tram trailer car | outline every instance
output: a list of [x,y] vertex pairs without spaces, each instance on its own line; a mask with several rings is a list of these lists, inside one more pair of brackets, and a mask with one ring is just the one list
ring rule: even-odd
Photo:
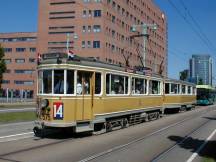
[[[44,54],[39,66],[38,67],[38,90],[37,101],[38,105],[37,110],[37,115],[38,119],[35,123],[34,131],[36,135],[42,130],[45,130],[51,128],[71,128],[75,133],[84,132],[110,131],[116,127],[128,127],[126,126],[146,121],[156,119],[163,115],[165,106],[169,103],[178,103],[182,101],[181,94],[173,98],[164,95],[164,78],[157,76],[147,76],[140,72],[126,72],[124,67],[112,65],[91,59],[74,56],[74,58],[69,60],[66,53],[50,53],[48,54]],[[194,102],[192,93],[189,95],[185,95],[183,100],[189,103]]]
[[178,112],[179,111],[183,111],[191,109],[195,107],[196,103],[196,89],[195,84],[190,83],[178,80],[169,79],[165,79],[164,82],[164,100],[163,102],[165,111],[166,110],[171,111],[173,110]]

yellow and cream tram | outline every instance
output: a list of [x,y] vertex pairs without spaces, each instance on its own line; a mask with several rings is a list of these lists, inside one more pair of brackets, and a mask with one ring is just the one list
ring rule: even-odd
[[[149,75],[149,76],[143,74],[143,72],[135,71],[127,72],[124,67],[112,65],[88,58],[81,58],[76,56],[72,59],[68,60],[67,55],[63,53],[51,53],[47,54],[44,54],[39,66],[38,67],[38,102],[36,127],[33,129],[37,135],[38,130],[49,128],[72,128],[76,132],[108,131],[117,126],[122,127],[148,120],[159,118],[163,113],[165,108],[172,108],[172,106],[192,105],[194,101],[195,95],[191,89],[195,89],[194,85],[184,82],[177,82],[173,80],[164,80],[162,77]],[[177,83],[178,92],[174,96],[172,86]],[[170,89],[166,89],[167,85]],[[184,86],[186,87],[184,92]]]

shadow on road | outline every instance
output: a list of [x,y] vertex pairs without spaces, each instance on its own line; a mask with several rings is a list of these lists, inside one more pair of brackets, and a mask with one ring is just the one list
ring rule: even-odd
[[216,120],[216,117],[203,117],[203,118],[211,120]]
[[[198,148],[206,141],[202,140],[201,140],[189,137],[188,139],[183,142],[180,141],[182,141],[186,138],[185,137],[175,136],[169,136],[168,138],[173,141],[177,142],[180,147],[184,149],[190,150],[193,153],[197,152]],[[204,158],[209,158],[214,159],[215,162],[216,160],[216,141],[212,140],[213,141],[209,141],[205,147],[198,153],[198,155]]]

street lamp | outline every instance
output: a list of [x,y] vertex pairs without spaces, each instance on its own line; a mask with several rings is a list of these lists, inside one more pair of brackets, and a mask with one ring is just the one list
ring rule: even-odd
[[149,28],[153,30],[154,31],[158,30],[157,29],[157,24],[144,24],[146,23],[139,25],[132,25],[131,32],[136,32],[138,27],[140,27],[142,31],[142,34],[136,35],[131,36],[131,38],[138,37],[144,37],[143,42],[143,59],[142,61],[145,68],[146,66],[146,44],[147,40],[149,37],[149,35],[147,29]]
[[78,39],[78,35],[75,33],[69,34],[71,33],[67,33],[67,42],[66,46],[67,50],[67,54],[69,52],[70,42],[70,36],[73,36],[73,39],[76,40]]

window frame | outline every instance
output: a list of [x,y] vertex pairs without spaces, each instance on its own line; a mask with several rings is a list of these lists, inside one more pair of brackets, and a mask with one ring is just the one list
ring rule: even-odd
[[[119,74],[116,72],[108,71],[110,72],[105,72],[105,96],[109,96],[107,97],[112,96],[129,96],[131,92],[131,88],[130,83],[131,83],[131,79],[130,75],[126,74],[123,73]],[[127,87],[128,89],[127,93],[120,94],[116,94],[108,93],[106,91],[107,86],[106,82],[107,76],[108,74],[115,75],[124,77],[124,92],[126,87],[125,84],[125,79],[126,81],[125,77],[129,78],[128,79],[128,83]],[[109,84],[109,90],[110,92],[111,83],[110,81]]]

